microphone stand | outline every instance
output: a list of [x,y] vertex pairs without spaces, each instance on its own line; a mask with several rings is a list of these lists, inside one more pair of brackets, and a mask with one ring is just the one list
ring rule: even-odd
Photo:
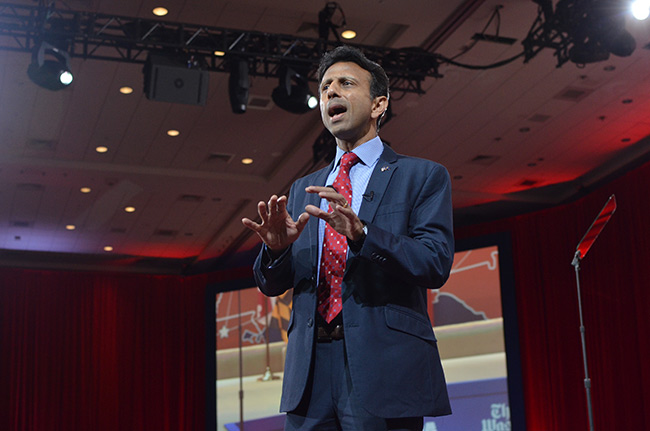
[[587,405],[589,424],[589,430],[594,431],[593,414],[591,395],[591,380],[589,377],[587,361],[587,354],[585,336],[585,328],[583,319],[583,315],[579,273],[581,260],[583,259],[615,211],[617,206],[615,196],[611,195],[581,240],[576,249],[571,265],[573,265],[575,270],[578,301],[580,329],[584,370],[584,383],[586,394]]
[[591,381],[589,377],[587,361],[587,356],[585,336],[585,328],[583,318],[579,273],[581,260],[580,255],[580,251],[576,250],[572,263],[575,269],[577,291],[579,314],[580,329],[584,370],[584,387],[585,387],[590,431],[594,431],[593,414],[591,396]]
[[271,369],[270,362],[270,325],[269,312],[268,305],[269,299],[265,295],[264,300],[265,326],[266,324],[265,333],[266,357],[266,368],[264,374],[258,378],[258,381],[268,381],[277,380],[281,378],[274,375]]
[[239,390],[240,412],[239,431],[244,431],[244,401],[243,378],[243,359],[242,336],[242,328],[241,295],[241,289],[238,289],[238,342],[239,364]]

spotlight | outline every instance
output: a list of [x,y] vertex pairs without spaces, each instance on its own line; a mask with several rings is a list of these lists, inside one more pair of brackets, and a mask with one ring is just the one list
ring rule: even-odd
[[229,89],[229,95],[232,112],[237,114],[241,114],[246,112],[249,94],[250,81],[249,80],[249,66],[248,61],[244,58],[233,58],[230,66]]
[[318,104],[318,100],[310,91],[307,78],[304,74],[297,72],[294,68],[284,65],[279,69],[279,85],[272,91],[272,99],[277,106],[289,112],[297,114],[302,114],[314,109]]
[[630,8],[633,16],[638,20],[643,20],[647,19],[650,15],[650,0],[636,0],[631,3]]
[[[32,61],[28,68],[27,74],[34,83],[44,88],[54,91],[60,90],[70,85],[73,80],[73,76],[70,67],[70,56],[66,51],[62,50],[47,42],[43,41],[34,50],[32,56]],[[54,59],[46,59],[46,55],[51,57]]]
[[556,15],[559,19],[558,22],[573,40],[573,45],[569,51],[569,59],[573,62],[579,64],[592,63],[607,60],[611,54],[621,57],[629,56],[634,52],[636,45],[634,38],[625,28],[625,19],[621,3],[610,0],[604,0],[589,2],[580,2],[576,0],[560,0],[557,5]]

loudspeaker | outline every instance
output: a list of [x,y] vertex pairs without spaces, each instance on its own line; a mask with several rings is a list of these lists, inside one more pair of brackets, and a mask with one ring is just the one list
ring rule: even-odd
[[209,72],[198,68],[196,64],[186,59],[182,59],[153,54],[149,54],[143,70],[144,76],[144,88],[145,96],[150,100],[204,106],[207,99],[209,83]]

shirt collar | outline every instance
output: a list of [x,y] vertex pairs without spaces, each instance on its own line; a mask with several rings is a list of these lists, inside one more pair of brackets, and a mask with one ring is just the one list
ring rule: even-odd
[[[353,150],[352,152],[356,154],[364,165],[371,166],[376,163],[383,151],[383,144],[378,135],[372,139],[362,144]],[[341,148],[337,146],[334,167],[338,166],[341,158],[345,152]]]

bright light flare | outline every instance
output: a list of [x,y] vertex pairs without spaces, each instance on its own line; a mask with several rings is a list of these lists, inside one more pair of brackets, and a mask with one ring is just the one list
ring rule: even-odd
[[630,9],[634,17],[638,20],[643,20],[647,19],[650,15],[650,0],[636,0],[631,3]]
[[311,109],[315,109],[318,105],[318,100],[315,96],[311,95],[310,95],[307,102],[309,108]]
[[66,86],[71,84],[73,80],[73,76],[71,72],[67,71],[62,71],[59,76],[59,81],[60,79],[61,84],[66,85]]

